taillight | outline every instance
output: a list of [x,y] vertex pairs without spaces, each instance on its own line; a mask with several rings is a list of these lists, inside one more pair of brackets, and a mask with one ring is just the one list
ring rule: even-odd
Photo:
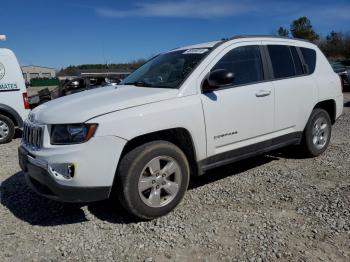
[[26,109],[30,109],[30,105],[28,99],[27,92],[25,92],[21,95],[23,95],[23,101],[25,110]]

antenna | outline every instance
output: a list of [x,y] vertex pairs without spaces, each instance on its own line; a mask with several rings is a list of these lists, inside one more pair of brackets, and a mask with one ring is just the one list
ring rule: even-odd
[[6,41],[6,35],[0,35],[0,41]]

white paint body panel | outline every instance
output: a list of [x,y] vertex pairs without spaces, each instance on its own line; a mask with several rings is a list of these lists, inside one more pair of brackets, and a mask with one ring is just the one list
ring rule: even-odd
[[[142,135],[173,128],[184,128],[190,133],[194,145],[197,162],[214,155],[260,142],[294,132],[303,130],[314,106],[320,101],[332,99],[336,102],[337,117],[341,114],[343,103],[339,79],[321,53],[314,45],[301,41],[264,38],[259,38],[243,38],[224,42],[210,53],[187,78],[179,89],[146,88],[130,86],[106,87],[65,97],[49,102],[33,111],[36,121],[44,124],[95,123],[99,125],[94,138],[84,144],[69,146],[52,146],[49,142],[49,134],[46,133],[44,147],[41,151],[31,153],[50,163],[75,162],[78,167],[78,176],[65,183],[72,186],[111,186],[120,155],[127,141]],[[318,58],[315,73],[309,76],[260,83],[216,91],[209,95],[201,93],[201,84],[206,75],[221,57],[233,48],[248,45],[260,45],[269,43],[301,46],[316,49]],[[233,131],[239,132],[233,136],[228,136],[215,141],[214,136]],[[254,95],[261,90],[271,91],[269,96],[259,98]],[[187,47],[188,48],[215,46],[216,42]]]
[[[106,86],[59,98],[48,102],[33,109],[33,112],[38,120],[45,124],[74,123],[81,123],[100,115],[138,106],[151,103],[158,102],[176,97],[178,90],[155,88],[147,88],[131,86]],[[62,112],[58,114],[57,112]]]
[[39,151],[33,151],[30,147],[25,147],[28,152],[32,155],[34,155],[36,160],[45,164],[47,169],[53,165],[70,163],[75,165],[75,174],[74,178],[69,180],[59,179],[51,174],[58,184],[75,187],[103,187],[112,185],[119,158],[123,148],[127,142],[126,140],[113,136],[104,136],[102,137],[94,137],[87,142],[83,144],[64,146],[47,146]]
[[99,123],[99,127],[96,133],[96,136],[114,135],[129,140],[142,135],[163,130],[174,128],[184,128],[191,134],[194,145],[196,149],[196,155],[197,159],[204,159],[206,156],[206,145],[205,124],[200,97],[193,95],[194,96],[176,97],[172,99],[158,102],[157,104],[148,104],[116,112],[98,117],[90,120],[91,123]]
[[13,91],[0,91],[0,103],[9,107],[16,111],[23,121],[28,115],[29,111],[24,108],[23,95],[26,91],[26,88],[22,73],[16,57],[12,51],[8,49],[0,48],[0,63],[4,66],[5,70],[5,75],[0,81],[0,85],[5,84],[16,84],[19,90]]
[[[210,156],[220,153],[238,148],[237,143],[243,141],[249,144],[250,140],[273,132],[274,120],[274,96],[272,86],[270,82],[264,83],[225,89],[224,90],[216,91],[211,94],[203,94],[202,99],[204,112],[206,123],[208,154]],[[256,94],[262,90],[271,92],[271,95],[264,97],[256,97]],[[215,136],[226,134],[232,132],[236,134],[218,138]]]

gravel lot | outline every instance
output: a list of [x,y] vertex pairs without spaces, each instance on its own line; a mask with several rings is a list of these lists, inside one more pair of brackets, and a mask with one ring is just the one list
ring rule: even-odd
[[350,261],[350,93],[346,93],[344,114],[334,127],[332,140],[329,149],[320,157],[313,159],[303,159],[290,149],[285,149],[214,170],[202,177],[194,178],[184,200],[176,210],[167,216],[150,222],[136,222],[116,204],[111,201],[104,201],[84,206],[64,204],[48,200],[36,195],[26,186],[17,162],[17,148],[21,139],[15,139],[12,143],[0,146],[0,180],[1,184],[0,225],[0,261],[59,261],[63,260],[112,261],[269,261],[277,260],[286,261]]

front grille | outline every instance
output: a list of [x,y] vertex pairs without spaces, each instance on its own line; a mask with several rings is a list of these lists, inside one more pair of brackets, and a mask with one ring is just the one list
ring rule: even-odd
[[42,148],[43,142],[44,130],[44,126],[31,123],[26,121],[24,124],[23,131],[22,139],[22,143],[32,148],[37,149]]

